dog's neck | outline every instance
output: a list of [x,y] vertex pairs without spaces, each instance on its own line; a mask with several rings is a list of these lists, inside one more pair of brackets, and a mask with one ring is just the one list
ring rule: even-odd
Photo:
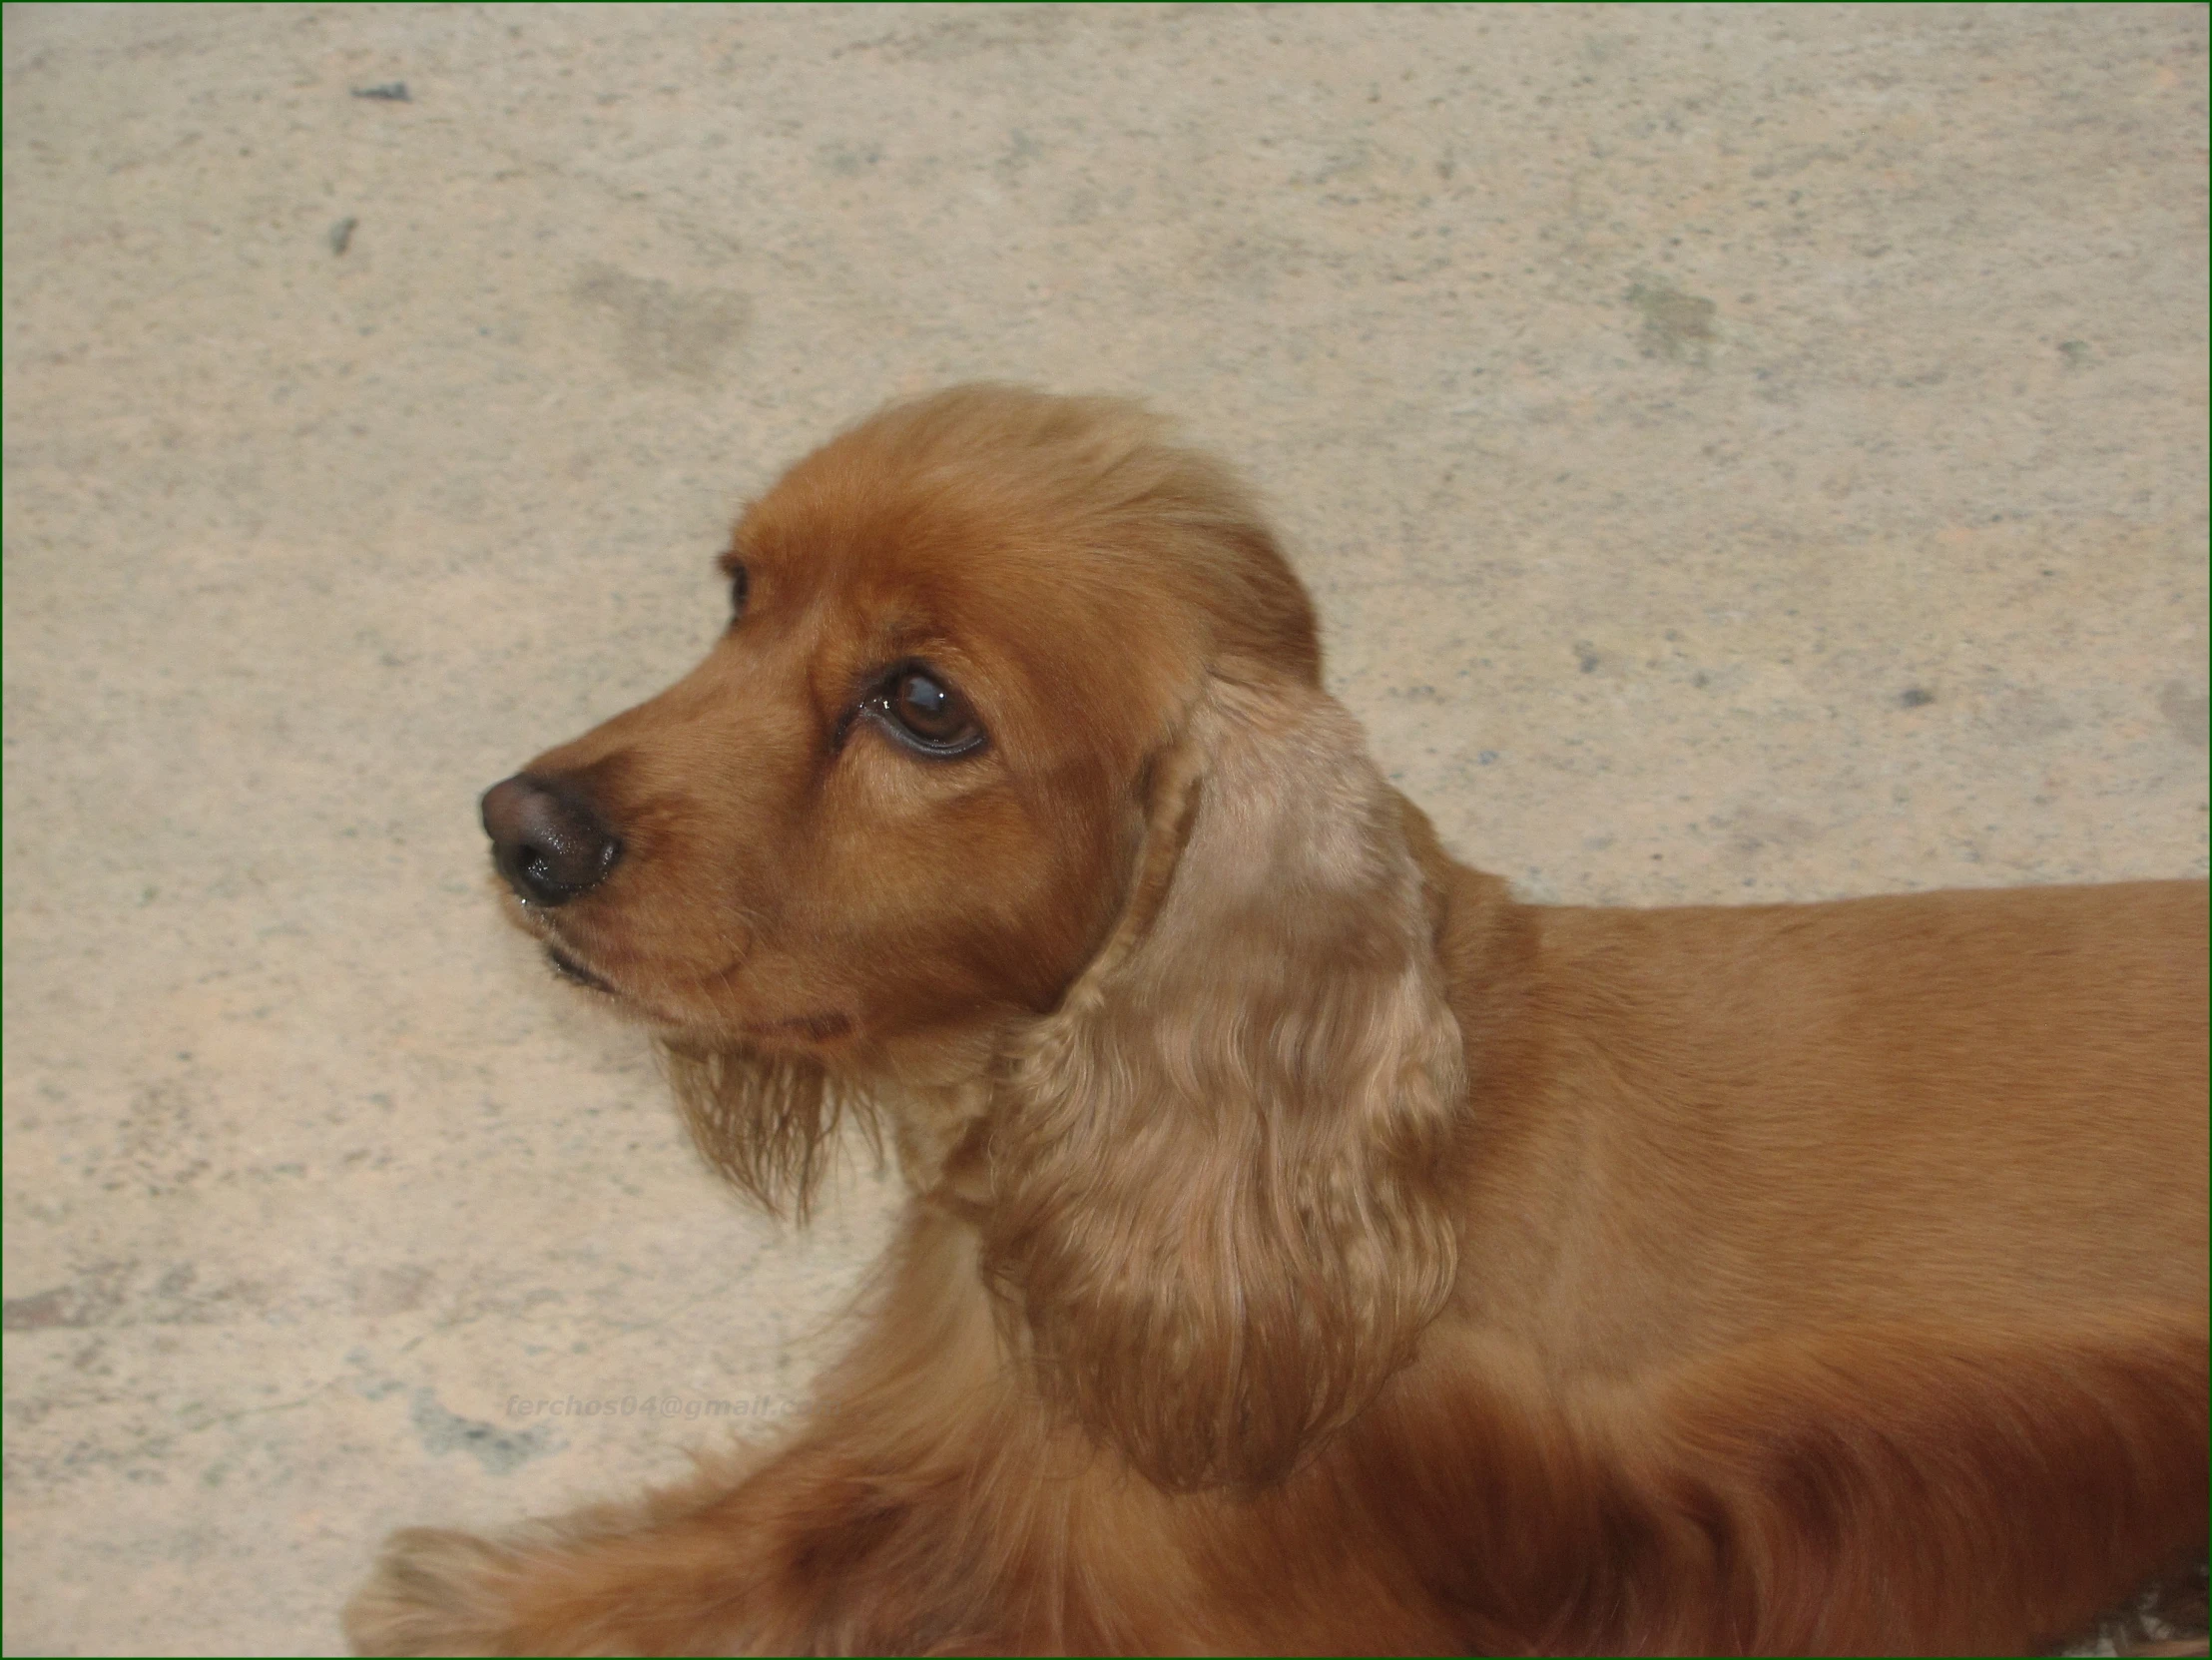
[[1541,1099],[1542,1038],[1532,1001],[1538,954],[1538,910],[1515,900],[1505,879],[1457,862],[1443,847],[1424,812],[1400,795],[1400,815],[1407,845],[1422,873],[1424,893],[1447,1000],[1460,1029],[1468,1082],[1466,1106],[1469,1156],[1478,1156],[1479,1145],[1521,1132],[1528,1107]]
[[991,1087],[981,1071],[954,1084],[901,1088],[895,1106],[888,1102],[895,1151],[903,1178],[916,1196],[940,1197],[959,1206],[980,1205],[988,1198],[982,1131]]
[[988,1113],[994,1057],[1002,1050],[1011,1016],[1001,1015],[961,1029],[931,1032],[926,1039],[884,1046],[835,1069],[869,1103],[875,1122],[887,1129],[900,1173],[911,1194],[924,1198],[951,1184],[962,1197],[979,1201],[983,1195],[981,1158],[962,1156],[967,1142],[982,1143],[978,1130]]

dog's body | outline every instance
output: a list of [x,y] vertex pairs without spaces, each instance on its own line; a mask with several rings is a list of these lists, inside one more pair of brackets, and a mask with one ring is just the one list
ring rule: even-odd
[[1452,980],[1463,1029],[1475,1029],[1494,986],[1527,977],[1526,1068],[1475,1091],[1484,1150],[1474,1161],[1459,1291],[1468,1305],[1564,1370],[1622,1376],[1748,1342],[1861,1322],[1963,1323],[2092,1317],[2136,1301],[2188,1307],[2203,1301],[2204,1047],[2177,1040],[2171,1022],[2204,1005],[2205,888],[2194,883],[1963,891],[1808,905],[1632,911],[1549,908],[1505,912],[1528,934],[1522,970]]
[[1350,722],[1322,693],[1307,601],[1234,483],[1123,406],[972,387],[885,412],[806,461],[746,516],[731,561],[742,620],[696,675],[492,792],[485,813],[504,868],[559,966],[660,1026],[702,1147],[745,1188],[802,1203],[840,1109],[880,1115],[916,1196],[859,1338],[793,1436],[663,1494],[488,1543],[448,1532],[399,1534],[347,1623],[368,1652],[1807,1650],[2006,1650],[2058,1639],[2206,1542],[2207,917],[2203,883],[1939,893],[1801,906],[1624,911],[1531,907],[1444,855],[1423,818],[1377,777]]

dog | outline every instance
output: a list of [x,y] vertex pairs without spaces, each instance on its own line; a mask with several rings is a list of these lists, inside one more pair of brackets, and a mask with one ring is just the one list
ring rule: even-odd
[[729,630],[690,677],[492,788],[481,811],[516,915],[561,974],[653,1028],[701,1150],[748,1195],[803,1216],[844,1122],[887,1136],[912,1197],[850,1348],[783,1441],[709,1456],[686,1484],[490,1539],[434,1529],[396,1533],[344,1621],[355,1648],[373,1654],[859,1652],[2021,1652],[2068,1637],[2159,1573],[2204,1562],[2207,1510],[2207,892],[2201,881],[1929,893],[1810,904],[1639,910],[1533,906],[1447,854],[1323,688],[1314,609],[1243,485],[1135,405],[979,384],[889,406],[803,459],[743,514],[727,556]]

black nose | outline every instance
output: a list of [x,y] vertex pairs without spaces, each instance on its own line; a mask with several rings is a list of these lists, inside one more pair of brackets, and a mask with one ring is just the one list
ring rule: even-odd
[[622,857],[622,843],[579,799],[555,786],[524,774],[500,782],[482,797],[482,824],[493,844],[493,860],[510,885],[525,900],[545,906],[557,906],[602,882]]

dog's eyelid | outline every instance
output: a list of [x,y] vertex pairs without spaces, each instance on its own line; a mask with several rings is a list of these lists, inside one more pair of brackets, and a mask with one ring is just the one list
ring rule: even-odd
[[[936,761],[974,755],[988,744],[988,733],[973,706],[955,687],[950,677],[923,659],[905,659],[874,678],[852,715],[866,714],[888,734],[910,751]],[[852,719],[851,715],[839,726],[836,743],[839,748]]]

